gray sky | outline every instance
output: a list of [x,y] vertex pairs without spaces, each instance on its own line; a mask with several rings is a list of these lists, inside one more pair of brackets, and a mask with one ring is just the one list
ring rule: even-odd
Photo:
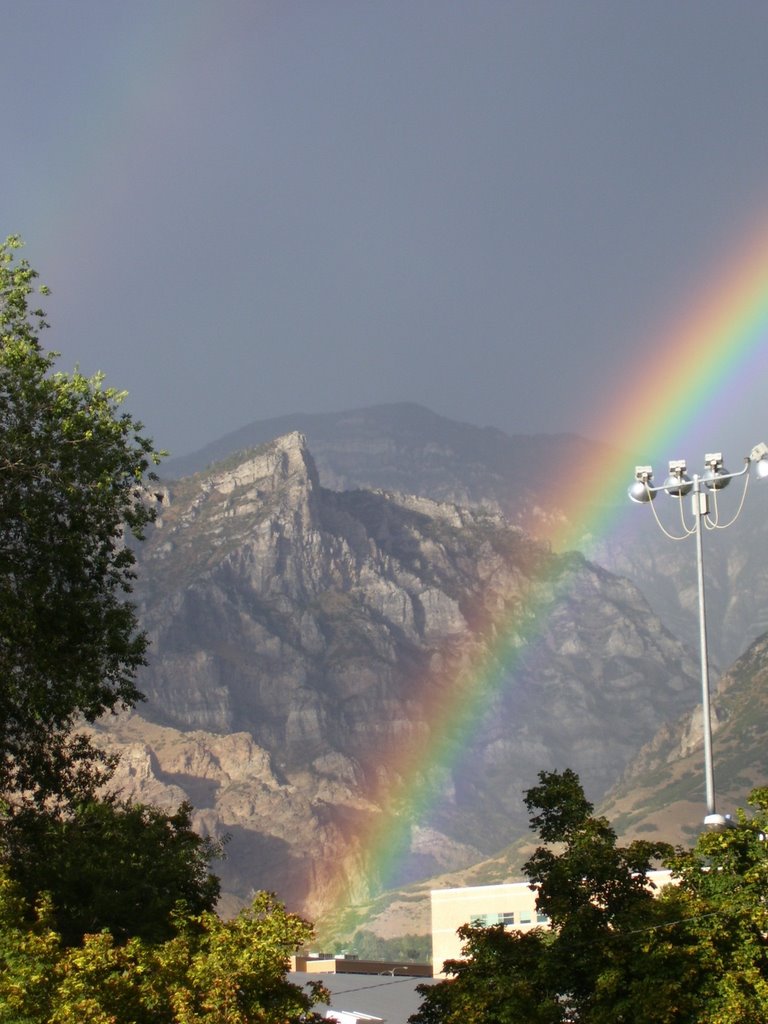
[[[0,165],[0,232],[24,235],[28,257],[51,287],[49,344],[61,351],[63,366],[106,371],[109,382],[131,391],[131,404],[158,443],[181,455],[254,419],[403,400],[418,401],[445,415],[514,432],[593,432],[596,407],[626,381],[639,352],[696,293],[711,266],[768,210],[768,5],[761,1],[475,0],[129,0],[0,0],[2,32],[3,159]],[[761,374],[712,410],[710,427],[727,453],[767,434]],[[636,384],[638,401],[655,388],[652,377]]]

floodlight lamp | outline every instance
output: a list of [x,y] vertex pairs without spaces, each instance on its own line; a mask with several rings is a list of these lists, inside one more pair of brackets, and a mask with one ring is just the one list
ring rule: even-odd
[[755,463],[756,467],[756,475],[761,479],[768,477],[768,444],[760,441],[752,450],[749,457],[750,461]]
[[707,487],[712,490],[717,490],[726,487],[730,481],[730,477],[727,472],[724,466],[722,453],[705,454],[705,469],[702,475],[702,480]]
[[704,819],[704,826],[707,831],[716,832],[723,832],[730,829],[735,829],[739,827],[730,815],[722,815],[718,813],[712,813],[706,815]]
[[674,497],[682,497],[686,495],[691,491],[693,484],[686,472],[687,467],[685,460],[671,460],[669,463],[669,475],[666,479],[663,486],[667,493]]
[[628,496],[633,502],[642,504],[653,500],[656,496],[655,490],[651,490],[653,487],[652,475],[653,471],[651,466],[637,466],[635,469],[635,480],[628,490]]

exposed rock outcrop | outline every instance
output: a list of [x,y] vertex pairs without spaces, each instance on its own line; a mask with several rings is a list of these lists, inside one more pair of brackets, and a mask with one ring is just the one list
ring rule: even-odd
[[[701,708],[698,703],[692,711],[664,725],[630,762],[624,777],[607,796],[603,808],[624,834],[631,836],[660,833],[669,841],[690,842],[700,830],[706,812],[702,720]],[[736,808],[745,807],[750,791],[755,787],[768,785],[768,766],[765,755],[768,732],[768,635],[764,635],[752,644],[747,650],[712,687],[711,709],[716,802],[719,813],[735,813]]]
[[[114,732],[115,742],[127,744],[122,783],[140,794],[187,794],[197,806],[201,825],[233,836],[222,872],[229,894],[242,900],[254,886],[275,889],[292,905],[315,915],[343,896],[354,898],[377,884],[366,836],[390,814],[411,822],[411,855],[400,862],[399,882],[468,864],[501,848],[526,823],[520,795],[540,770],[572,765],[598,797],[621,776],[631,756],[663,723],[696,703],[696,664],[663,627],[633,586],[576,556],[556,556],[495,512],[373,491],[334,492],[322,487],[302,434],[293,433],[172,485],[162,515],[142,552],[137,599],[152,642],[149,666],[138,682],[149,698],[141,713],[153,725]],[[415,815],[410,798],[416,787],[433,792],[428,808]],[[454,755],[430,753],[454,742]]]
[[[197,472],[216,459],[247,449],[293,429],[300,429],[308,438],[324,486],[336,489],[362,488],[414,493],[468,507],[491,507],[539,538],[559,537],[572,510],[558,506],[552,481],[570,479],[583,465],[595,465],[598,459],[615,465],[616,453],[607,446],[573,435],[507,435],[501,430],[479,427],[445,418],[411,402],[320,414],[303,414],[254,422],[185,458],[169,460],[163,471],[171,476]],[[612,503],[621,508],[621,529],[600,537],[584,536],[580,545],[595,562],[634,581],[669,628],[691,646],[697,643],[697,596],[693,540],[678,545],[663,539],[646,508],[630,507],[623,486],[614,493],[597,491],[593,494],[595,515]],[[758,482],[736,527],[707,535],[705,565],[710,613],[709,648],[713,661],[725,667],[768,628],[768,563],[757,555],[766,545],[768,496]],[[719,497],[719,522],[727,522],[738,506],[738,484]],[[656,506],[677,534],[678,511],[664,497]],[[626,459],[628,479],[635,460],[628,452]]]

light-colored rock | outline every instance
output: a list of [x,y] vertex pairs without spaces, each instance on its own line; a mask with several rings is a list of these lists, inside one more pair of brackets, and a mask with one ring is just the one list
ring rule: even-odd
[[[696,665],[661,625],[632,585],[575,556],[557,557],[497,513],[422,498],[368,491],[333,492],[322,487],[302,434],[294,433],[172,486],[161,529],[153,532],[142,551],[137,598],[152,644],[149,665],[138,681],[150,700],[111,736],[126,751],[119,784],[156,799],[163,786],[171,803],[185,793],[195,806],[200,827],[232,836],[222,874],[229,901],[244,900],[252,888],[274,888],[293,908],[315,915],[341,900],[370,895],[375,857],[370,838],[402,823],[411,827],[411,849],[400,865],[403,879],[496,851],[528,823],[520,795],[542,769],[569,766],[581,772],[591,793],[600,796],[621,776],[630,757],[664,721],[691,707],[697,698]],[[462,754],[436,767],[434,761],[449,729],[456,730]],[[416,818],[412,796],[423,786],[435,796]]]

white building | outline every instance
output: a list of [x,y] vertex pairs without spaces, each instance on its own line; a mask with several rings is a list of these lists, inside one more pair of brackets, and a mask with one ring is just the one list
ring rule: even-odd
[[[465,924],[487,927],[500,924],[506,929],[526,931],[536,927],[549,928],[547,916],[536,912],[536,892],[526,881],[494,885],[432,890],[430,894],[433,967],[434,977],[443,977],[442,968],[445,961],[461,959],[461,941],[457,933],[458,928]],[[648,871],[647,880],[657,888],[671,883],[672,879],[669,870]]]
[[526,881],[506,884],[432,890],[430,894],[433,966],[434,976],[442,976],[443,961],[461,958],[461,941],[456,932],[461,925],[470,924],[487,927],[492,925],[503,924],[505,928],[525,930],[548,925],[548,919],[536,911],[536,894]]

